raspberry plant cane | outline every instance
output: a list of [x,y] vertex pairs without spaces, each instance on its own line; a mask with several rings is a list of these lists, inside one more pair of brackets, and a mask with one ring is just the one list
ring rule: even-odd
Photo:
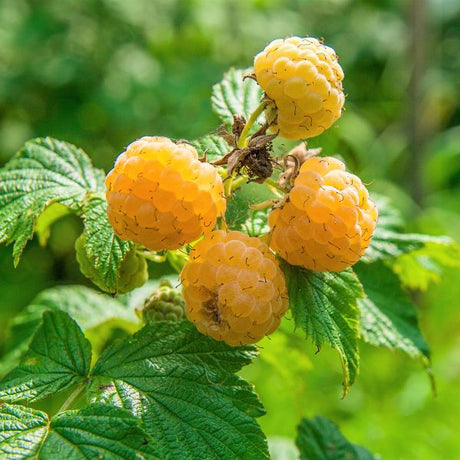
[[[9,338],[0,365],[4,377],[0,384],[0,452],[6,458],[81,458],[101,458],[270,459],[266,438],[256,419],[265,412],[252,385],[236,374],[260,353],[270,362],[276,360],[269,338],[283,337],[286,344],[303,354],[318,351],[327,343],[338,352],[343,372],[343,396],[349,392],[360,368],[359,342],[401,351],[418,360],[430,371],[430,351],[419,328],[416,309],[404,288],[420,289],[445,265],[460,265],[459,249],[449,238],[403,233],[395,222],[395,210],[384,198],[369,192],[359,177],[346,171],[345,162],[302,143],[290,151],[278,139],[303,140],[328,133],[330,126],[338,121],[344,108],[343,73],[334,50],[312,37],[291,37],[274,41],[255,57],[253,70],[230,70],[213,89],[212,105],[223,124],[211,133],[193,141],[177,141],[161,136],[147,136],[130,143],[107,175],[93,166],[88,155],[76,146],[50,138],[31,139],[0,171],[0,242],[12,243],[16,266],[28,241],[36,233],[41,244],[45,245],[52,223],[70,212],[81,217],[84,230],[76,242],[77,260],[82,273],[101,290],[75,285],[56,286],[43,291],[11,323],[6,332]],[[354,458],[358,451],[327,418],[302,419],[296,441],[301,458],[322,458],[331,445],[337,447],[337,456]],[[292,337],[285,313],[315,346],[311,351]],[[40,410],[40,401],[63,397],[57,410]],[[153,272],[169,271],[168,283],[148,274],[147,263]]]

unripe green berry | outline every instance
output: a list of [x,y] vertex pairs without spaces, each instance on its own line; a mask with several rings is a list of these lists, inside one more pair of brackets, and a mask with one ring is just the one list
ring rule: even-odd
[[159,321],[178,321],[184,318],[184,301],[180,292],[172,287],[168,280],[162,280],[159,285],[159,286],[145,302],[143,309],[139,312],[146,323],[149,323]]

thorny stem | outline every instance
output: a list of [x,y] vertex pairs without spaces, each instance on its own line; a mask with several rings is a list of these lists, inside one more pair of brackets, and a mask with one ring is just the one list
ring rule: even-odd
[[260,115],[264,110],[267,105],[267,101],[262,101],[259,105],[252,113],[246,123],[237,143],[237,148],[241,149],[247,146],[248,142],[247,138],[250,130]]
[[58,411],[58,413],[63,412],[68,409],[71,405],[80,395],[82,393],[86,386],[86,380],[85,382],[81,383],[70,395],[65,401]]

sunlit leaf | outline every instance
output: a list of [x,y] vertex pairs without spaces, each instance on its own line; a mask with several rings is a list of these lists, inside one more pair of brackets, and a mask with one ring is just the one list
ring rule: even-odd
[[232,458],[259,459],[268,458],[265,437],[254,419],[265,412],[249,384],[234,373],[252,360],[256,353],[255,347],[231,347],[221,342],[217,342],[200,334],[192,324],[184,322],[159,322],[147,326],[129,339],[112,346],[102,355],[93,372],[92,398],[97,401],[106,402],[125,408],[141,419],[147,432],[157,440],[165,458]]
[[84,208],[84,235],[86,242],[85,246],[88,260],[105,284],[107,290],[114,293],[117,292],[120,266],[127,255],[134,245],[130,242],[124,241],[115,235],[114,231],[108,220],[106,208],[107,204],[105,200],[100,198],[92,198]]
[[24,147],[10,160],[0,172],[0,242],[14,243],[13,254],[14,259],[17,264],[27,241],[32,238],[35,224],[37,219],[46,208],[53,203],[59,203],[75,211],[80,211],[88,193],[96,193],[103,190],[103,173],[93,167],[89,158],[84,152],[71,144],[49,138],[37,138],[26,143]]
[[283,263],[282,267],[285,274],[289,293],[290,305],[296,325],[302,328],[312,340],[319,350],[325,341],[329,344],[340,354],[344,375],[343,390],[344,396],[354,382],[359,366],[359,353],[358,349],[359,329],[359,318],[358,299],[363,296],[362,286],[353,272],[349,269],[339,273],[315,272]]
[[4,403],[0,405],[0,451],[2,458],[6,458],[10,460],[17,460],[27,458],[38,458],[38,453],[43,442],[48,432],[49,419],[44,412],[21,406]]
[[213,110],[226,125],[231,126],[233,122],[233,115],[243,114],[248,119],[250,115],[260,104],[263,92],[256,82],[250,78],[244,79],[244,76],[250,73],[251,69],[241,70],[243,69],[230,69],[223,77],[222,81],[214,85],[211,99]]

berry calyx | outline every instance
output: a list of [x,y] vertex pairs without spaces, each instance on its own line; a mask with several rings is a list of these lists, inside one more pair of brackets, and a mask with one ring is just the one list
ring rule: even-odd
[[106,179],[108,210],[108,218],[116,234],[124,240],[130,240],[151,250],[173,250],[197,239],[204,234],[212,231],[218,217],[224,213],[226,206],[222,181],[215,168],[208,163],[199,161],[195,148],[185,143],[175,143],[165,137],[144,137],[129,145],[126,150],[118,158],[113,169],[108,174]]
[[184,298],[186,303],[185,312],[188,319],[194,323],[200,332],[233,346],[254,343],[276,330],[288,306],[288,299],[284,276],[278,265],[277,260],[266,244],[259,239],[236,231],[226,232],[219,230],[208,235],[193,248],[190,254],[190,260],[184,267],[181,274]]
[[288,37],[290,38],[273,40],[266,48],[255,57],[254,64],[255,78],[267,96],[272,102],[269,106],[267,116],[268,120],[273,120],[271,130],[280,136],[293,140],[310,138],[320,134],[331,126],[341,115],[345,98],[342,87],[343,71],[338,62],[338,58],[334,50],[312,37]]
[[270,247],[289,263],[316,271],[341,271],[357,262],[362,256],[369,245],[375,228],[378,212],[374,203],[370,198],[366,188],[357,176],[346,171],[344,163],[334,157],[313,157],[306,160],[302,165],[291,189],[283,203],[269,214],[269,225],[271,229]]

